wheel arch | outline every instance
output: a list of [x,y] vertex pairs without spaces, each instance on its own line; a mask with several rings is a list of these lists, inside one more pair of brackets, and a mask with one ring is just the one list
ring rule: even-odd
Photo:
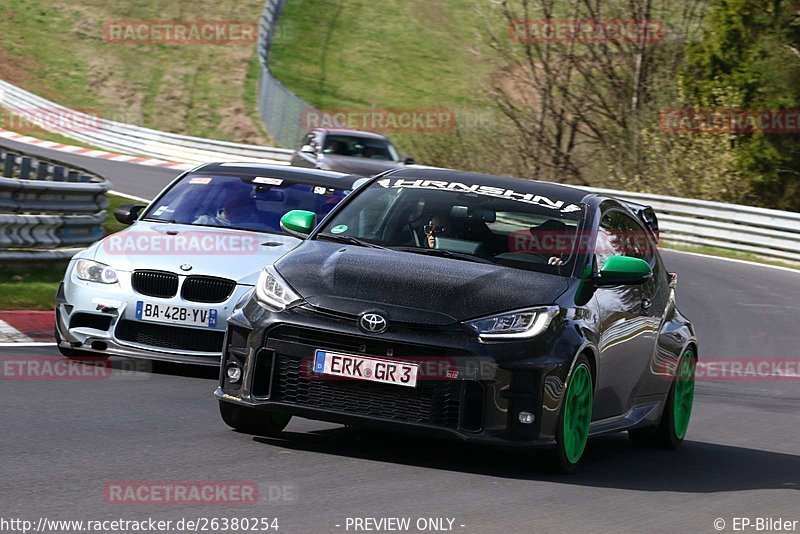
[[598,360],[597,350],[595,346],[589,342],[585,342],[576,353],[572,361],[568,374],[568,380],[572,373],[575,365],[579,357],[582,355],[586,357],[588,361],[592,377],[592,384],[593,392],[596,388],[597,382],[598,368],[597,358]]

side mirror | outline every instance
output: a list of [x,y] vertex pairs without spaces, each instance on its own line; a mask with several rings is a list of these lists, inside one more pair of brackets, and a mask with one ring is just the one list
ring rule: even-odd
[[652,268],[642,259],[625,256],[616,255],[607,259],[600,271],[600,276],[595,278],[595,284],[599,286],[634,285],[643,284],[653,277]]
[[316,213],[303,210],[293,210],[286,213],[280,220],[280,227],[285,233],[291,236],[303,239],[308,235],[315,226],[316,218]]
[[121,223],[127,225],[133,224],[138,217],[142,210],[146,208],[146,205],[136,204],[127,204],[117,207],[114,211],[115,218]]
[[415,164],[415,159],[407,156],[403,159],[403,163],[406,165],[410,165]]
[[300,152],[305,154],[314,155],[316,154],[316,148],[312,145],[308,144],[301,146]]

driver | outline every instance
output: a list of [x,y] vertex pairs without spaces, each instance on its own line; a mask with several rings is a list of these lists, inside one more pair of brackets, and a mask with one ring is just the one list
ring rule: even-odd
[[425,234],[425,242],[429,248],[436,248],[436,237],[449,238],[462,238],[461,234],[456,230],[454,222],[450,217],[440,214],[432,216],[428,223],[422,227]]
[[255,209],[255,201],[251,194],[252,192],[251,187],[241,184],[230,185],[225,189],[222,205],[216,215],[202,215],[195,220],[193,224],[212,226],[231,226],[251,222]]

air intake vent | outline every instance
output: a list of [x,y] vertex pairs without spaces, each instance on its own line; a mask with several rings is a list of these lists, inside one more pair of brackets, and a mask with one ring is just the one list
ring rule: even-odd
[[224,332],[216,330],[188,328],[168,325],[154,324],[123,319],[119,321],[114,332],[119,340],[128,341],[159,348],[203,352],[214,352],[221,353],[223,348]]

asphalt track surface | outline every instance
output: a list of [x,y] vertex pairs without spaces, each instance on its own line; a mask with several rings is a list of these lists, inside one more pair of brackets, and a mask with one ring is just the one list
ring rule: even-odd
[[[347,517],[410,517],[413,533],[417,518],[453,518],[453,532],[714,532],[717,517],[726,521],[722,532],[734,532],[734,517],[800,520],[800,378],[699,380],[687,441],[678,452],[633,448],[623,433],[592,439],[582,466],[573,476],[554,476],[531,468],[531,457],[478,447],[369,432],[295,418],[282,439],[255,438],[229,430],[220,419],[212,393],[217,375],[212,369],[161,365],[131,373],[129,361],[119,359],[111,376],[101,380],[0,381],[0,517],[29,519],[148,519],[278,517],[281,533],[346,532]],[[796,343],[800,322],[800,273],[665,251],[667,267],[679,273],[678,305],[698,326],[701,360],[800,360]],[[245,481],[259,483],[263,500],[257,505],[118,505],[105,502],[104,487],[119,481]],[[113,179],[116,190],[148,198],[177,173],[116,163],[84,161],[88,158],[58,154]],[[0,348],[0,357],[44,357],[57,355],[53,347]],[[269,488],[285,488],[287,499],[269,500]]]

